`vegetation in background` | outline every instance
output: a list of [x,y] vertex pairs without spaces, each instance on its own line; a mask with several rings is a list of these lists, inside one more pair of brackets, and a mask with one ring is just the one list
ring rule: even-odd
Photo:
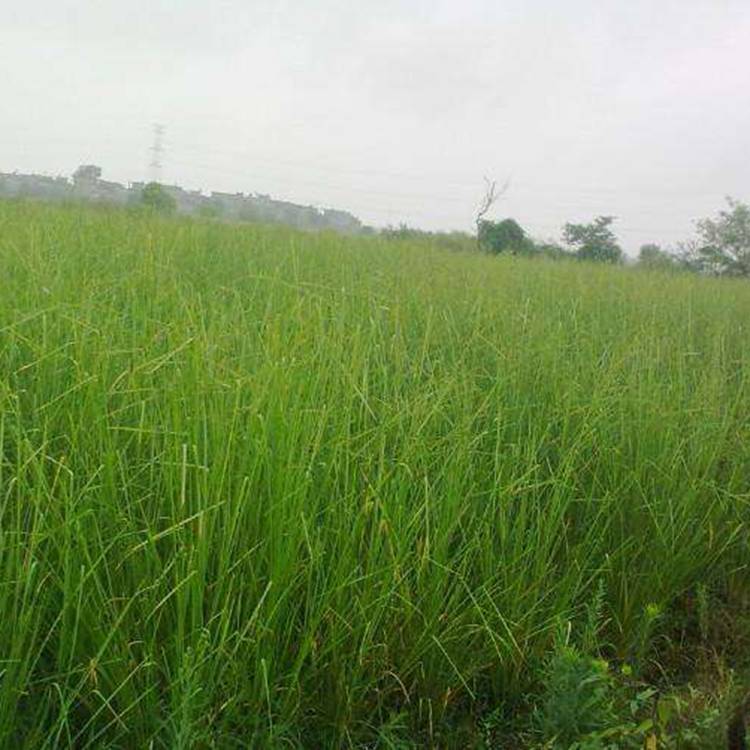
[[[710,275],[750,277],[750,205],[729,198],[729,210],[720,211],[716,219],[707,218],[697,222],[697,238],[682,244],[678,250],[666,249],[654,243],[647,243],[641,246],[637,260],[639,266],[650,270],[671,271],[691,271]],[[491,254],[513,254],[558,259],[574,257],[583,261],[619,264],[626,260],[612,227],[614,217],[601,215],[588,224],[566,223],[563,228],[563,240],[568,250],[555,243],[533,240],[514,218],[495,221],[484,218],[503,192],[497,190],[494,182],[487,182],[486,192],[476,219],[478,247]],[[459,239],[441,244],[452,249],[470,249],[469,236],[461,233],[428,233],[402,224],[397,228],[386,228],[380,235],[389,239],[426,239],[435,240],[454,237]]]
[[223,211],[221,203],[217,201],[212,201],[203,205],[197,210],[196,215],[204,219],[220,219],[223,215]]
[[497,254],[505,252],[518,253],[523,252],[525,246],[530,244],[523,229],[514,219],[509,218],[496,222],[486,220],[481,220],[478,227],[478,237],[479,245],[490,253]]
[[177,206],[175,199],[165,190],[163,186],[156,182],[151,182],[144,186],[141,195],[141,202],[143,206],[162,214],[170,214],[175,213]]
[[675,269],[719,276],[750,277],[750,206],[740,201],[728,197],[728,209],[721,210],[716,218],[706,218],[696,223],[697,237],[680,245],[676,251],[666,251],[655,245],[643,245],[638,263],[647,268]]
[[747,679],[750,480],[750,287],[743,281],[686,274],[625,273],[606,264],[534,262],[520,256],[446,252],[427,239],[360,238],[74,207],[0,202],[0,747],[295,748],[521,747],[536,748],[720,748]]
[[[379,237],[390,240],[408,240],[425,242],[432,246],[437,246],[447,250],[460,251],[470,251],[476,249],[476,240],[469,233],[457,231],[432,232],[411,227],[402,222],[398,227],[389,226],[379,231]],[[372,236],[377,233],[370,227],[363,234]]]
[[678,267],[678,261],[674,256],[661,248],[658,244],[652,243],[647,243],[640,247],[639,253],[637,261],[640,266],[652,270],[672,270]]
[[707,218],[698,222],[697,227],[698,238],[690,244],[690,259],[698,269],[719,275],[750,277],[750,205],[728,198],[728,210],[722,210],[716,219]]
[[611,226],[615,219],[611,216],[598,216],[593,222],[586,224],[567,223],[563,229],[563,236],[564,242],[573,248],[576,256],[580,260],[610,263],[620,263],[623,258],[623,253],[612,230]]

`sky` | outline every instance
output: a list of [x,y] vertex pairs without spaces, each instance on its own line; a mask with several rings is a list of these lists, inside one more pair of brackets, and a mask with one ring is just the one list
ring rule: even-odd
[[[750,201],[750,0],[315,0],[170,0],[0,0],[0,170],[69,175],[81,162],[101,165],[105,178],[126,182],[152,178],[194,189],[257,192],[307,204],[347,209],[374,226],[406,224],[431,230],[471,229],[486,177],[507,187],[493,209],[494,218],[513,217],[537,239],[559,239],[565,221],[588,221],[598,214],[616,215],[615,229],[629,254],[648,241],[670,246],[693,235],[695,220],[720,211],[727,195]],[[154,123],[165,127],[161,173],[149,168]]]

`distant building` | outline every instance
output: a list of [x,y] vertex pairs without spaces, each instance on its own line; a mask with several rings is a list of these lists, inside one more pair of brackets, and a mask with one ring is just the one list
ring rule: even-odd
[[[351,214],[342,210],[325,209],[276,200],[267,195],[215,192],[207,195],[197,190],[186,190],[176,185],[163,185],[163,189],[174,198],[178,212],[183,214],[211,216],[228,220],[276,223],[307,230],[333,229],[340,232],[355,233],[363,231],[361,222]],[[0,198],[33,198],[41,200],[80,200],[121,205],[139,202],[146,183],[136,182],[127,187],[115,182],[102,180],[102,170],[97,164],[80,165],[73,173],[71,181],[63,177],[49,177],[40,175],[6,174],[0,173]]]
[[65,177],[50,177],[41,175],[9,174],[0,173],[0,197],[13,198],[20,198],[31,197],[46,200],[64,200],[70,197],[70,183]]

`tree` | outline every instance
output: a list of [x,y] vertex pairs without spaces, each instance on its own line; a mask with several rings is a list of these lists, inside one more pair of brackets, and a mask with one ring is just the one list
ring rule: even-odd
[[498,197],[496,189],[496,181],[491,181],[485,176],[485,191],[477,211],[475,222],[477,229],[477,243],[481,246],[481,226],[484,220],[484,217],[492,206],[496,201]]
[[160,183],[150,182],[143,189],[141,195],[141,204],[157,212],[161,213],[170,214],[176,211],[177,205],[174,197],[167,192]]
[[514,219],[509,218],[499,222],[494,222],[481,219],[478,225],[478,237],[480,246],[495,254],[506,252],[523,252],[529,242],[523,229]]
[[717,219],[703,219],[697,223],[698,240],[692,244],[693,254],[695,263],[701,270],[719,275],[750,277],[750,206],[727,197],[728,209],[720,211]]
[[498,191],[495,179],[491,181],[485,176],[485,189],[484,194],[477,209],[475,221],[477,232],[477,245],[481,248],[481,227],[485,220],[484,218],[494,204],[504,193],[507,189],[508,185],[507,181]]
[[573,247],[576,257],[581,260],[611,263],[618,263],[622,260],[623,252],[618,243],[616,237],[610,227],[616,218],[611,216],[599,216],[590,224],[578,224],[566,223],[563,230],[563,241]]
[[663,270],[676,268],[677,262],[673,255],[663,250],[658,244],[652,243],[648,243],[641,246],[638,258],[638,265],[646,268]]
[[96,183],[101,178],[102,170],[98,165],[80,165],[73,173],[72,177],[75,185],[80,185]]

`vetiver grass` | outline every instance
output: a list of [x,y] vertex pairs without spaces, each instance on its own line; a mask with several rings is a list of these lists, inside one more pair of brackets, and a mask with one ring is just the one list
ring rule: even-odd
[[127,213],[0,203],[0,746],[39,748],[66,747],[178,748],[395,746],[393,736],[440,744],[445,725],[513,704],[534,685],[560,625],[580,622],[591,596],[603,591],[606,619],[601,635],[614,657],[633,662],[643,650],[647,607],[665,608],[698,583],[739,580],[747,573],[750,460],[750,284],[444,251],[423,245],[156,218]]

